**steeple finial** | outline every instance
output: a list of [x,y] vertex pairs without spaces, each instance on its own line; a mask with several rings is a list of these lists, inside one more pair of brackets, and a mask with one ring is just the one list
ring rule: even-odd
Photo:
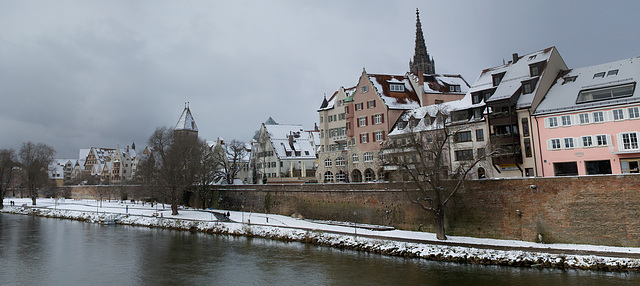
[[419,15],[419,10],[417,7],[416,12],[416,29],[415,50],[414,54],[413,61],[410,61],[410,70],[413,74],[417,75],[419,71],[429,74],[435,74],[435,63],[429,55],[427,51],[422,29],[421,23]]

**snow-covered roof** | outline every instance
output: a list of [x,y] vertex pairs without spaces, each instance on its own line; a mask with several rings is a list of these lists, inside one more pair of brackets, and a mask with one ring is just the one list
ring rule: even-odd
[[[468,92],[470,87],[468,83],[464,79],[461,75],[454,75],[427,74],[423,75],[424,81],[424,93],[451,93],[464,94]],[[451,86],[460,86],[460,91],[452,91],[448,88]]]
[[[492,75],[505,72],[493,95],[487,100],[487,103],[498,101],[511,98],[522,85],[522,81],[530,80],[541,76],[544,72],[544,69],[540,76],[531,76],[529,65],[540,62],[547,61],[555,48],[551,47],[546,49],[532,53],[519,57],[517,61],[499,67],[488,75],[488,80],[492,81]],[[534,95],[537,93],[533,92],[528,94],[524,94],[519,97],[517,104],[518,107],[523,107],[530,106]],[[539,81],[534,89],[536,89],[539,83]]]
[[[437,116],[438,113],[448,114],[452,108],[458,107],[459,101],[454,101],[450,102],[447,102],[440,104],[429,105],[414,109],[405,111],[396,122],[407,122],[412,118],[420,121],[413,127],[409,128],[403,125],[400,129],[397,123],[396,124],[388,135],[390,136],[406,134],[410,132],[418,132],[438,129],[443,127],[441,121],[434,120]],[[426,122],[425,118],[430,118],[430,120]]]
[[[280,159],[315,159],[316,157],[315,149],[310,140],[308,135],[300,125],[278,124],[280,125],[264,125],[273,146],[276,151],[277,155]],[[291,152],[295,150],[296,151],[300,151],[300,155],[296,157],[296,152]],[[287,157],[287,151],[291,153]],[[291,142],[289,137],[292,137]]]
[[[374,87],[377,91],[383,101],[388,107],[390,109],[412,109],[420,107],[420,102],[416,93],[412,86],[409,78],[405,75],[395,75],[373,74],[367,74]],[[404,92],[390,91],[389,85],[393,83],[404,85]]]
[[627,84],[636,84],[640,78],[640,57],[636,57],[602,64],[570,70],[567,74],[557,78],[556,82],[551,87],[541,102],[534,113],[536,115],[590,108],[598,106],[607,106],[635,102],[640,102],[640,92],[634,87],[632,95],[623,97],[600,100],[596,100],[578,103],[578,96],[582,90],[590,90],[624,85]]
[[192,114],[188,106],[186,106],[181,115],[175,127],[175,130],[183,130],[198,131],[198,129]]
[[344,91],[345,99],[353,95],[356,90],[355,86],[346,89],[342,87],[333,93],[331,97],[327,100],[326,97],[323,100],[323,102],[321,106],[317,111],[321,111],[333,109],[338,96],[341,92],[342,91]]

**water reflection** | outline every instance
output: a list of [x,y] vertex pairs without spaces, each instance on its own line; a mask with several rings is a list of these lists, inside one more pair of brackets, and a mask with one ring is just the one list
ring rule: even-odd
[[263,285],[634,285],[640,277],[637,273],[615,273],[569,270],[516,268],[434,262],[421,259],[409,259],[295,243],[290,243],[267,240],[125,226],[104,226],[74,221],[16,215],[0,214],[0,284],[5,285]]

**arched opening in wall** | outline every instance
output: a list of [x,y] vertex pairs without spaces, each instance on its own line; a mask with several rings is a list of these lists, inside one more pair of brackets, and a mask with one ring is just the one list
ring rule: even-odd
[[345,182],[346,176],[345,174],[342,170],[336,173],[336,175],[335,180],[336,178],[336,182]]
[[364,175],[364,181],[366,182],[370,182],[375,180],[375,172],[371,169],[366,169]]
[[331,171],[327,171],[326,173],[325,171],[324,178],[324,182],[327,183],[333,182],[334,178],[334,176],[332,172]]
[[352,172],[352,182],[362,182],[362,174],[358,169],[354,169]]
[[483,167],[479,167],[477,172],[478,174],[478,179],[481,179],[486,178],[486,173],[484,168]]

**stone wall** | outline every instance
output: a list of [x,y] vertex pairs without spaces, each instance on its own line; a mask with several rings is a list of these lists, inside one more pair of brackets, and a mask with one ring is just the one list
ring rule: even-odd
[[[447,208],[446,230],[448,235],[456,235],[538,241],[540,235],[544,242],[582,243],[627,246],[640,246],[640,175],[626,175],[478,180],[467,182],[466,189],[457,194]],[[418,206],[409,202],[405,189],[411,189],[411,184],[393,183],[356,183],[350,184],[259,185],[217,186],[211,190],[218,207],[233,210],[241,210],[264,213],[267,206],[270,213],[286,215],[299,214],[306,218],[345,221],[393,226],[400,229],[434,231],[433,217]],[[193,205],[197,205],[197,197],[191,196]]]

